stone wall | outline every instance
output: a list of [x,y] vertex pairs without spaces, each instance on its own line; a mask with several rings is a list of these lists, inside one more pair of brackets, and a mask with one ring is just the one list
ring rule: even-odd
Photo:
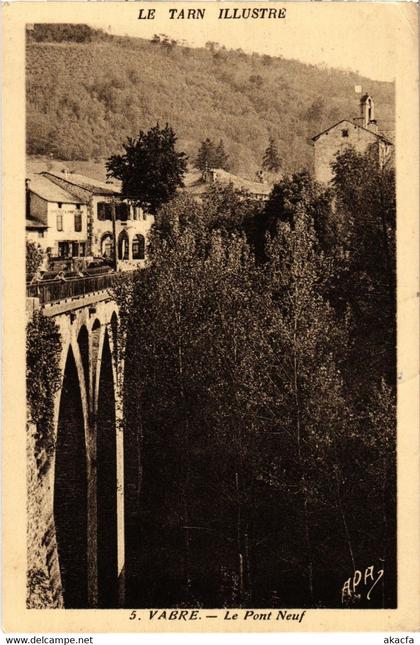
[[43,461],[47,458],[41,454],[37,462],[35,455],[35,437],[36,428],[33,423],[28,422],[27,427],[27,572],[27,608],[63,608],[62,590],[55,532],[52,498],[52,491],[50,481],[50,471],[43,474]]
[[316,180],[327,184],[332,179],[332,172],[330,164],[334,161],[337,153],[350,146],[354,147],[357,151],[362,153],[366,151],[370,145],[376,143],[380,146],[384,146],[380,139],[371,132],[354,124],[349,121],[344,121],[319,136],[319,137],[314,143],[314,174]]

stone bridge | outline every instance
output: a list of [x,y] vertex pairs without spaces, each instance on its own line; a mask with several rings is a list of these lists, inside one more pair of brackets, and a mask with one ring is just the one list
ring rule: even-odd
[[114,274],[92,280],[81,278],[57,285],[29,285],[27,292],[28,315],[40,307],[44,316],[53,317],[60,330],[62,342],[61,365],[62,382],[55,398],[54,417],[55,448],[50,467],[44,476],[39,475],[39,466],[29,454],[28,485],[28,571],[41,571],[48,581],[52,605],[69,608],[122,606],[124,602],[124,473],[122,415],[123,362],[119,354],[118,341],[119,310],[109,290]]

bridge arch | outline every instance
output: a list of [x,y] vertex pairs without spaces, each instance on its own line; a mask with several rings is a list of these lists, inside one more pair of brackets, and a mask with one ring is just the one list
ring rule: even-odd
[[86,607],[88,602],[88,558],[87,554],[88,536],[88,483],[87,454],[85,430],[85,417],[80,384],[80,379],[72,346],[70,346],[67,353],[59,406],[54,471],[54,497],[53,508],[59,565],[65,607],[72,608]]
[[91,373],[92,371],[91,380],[92,385],[91,392],[91,400],[90,402],[92,413],[95,414],[96,389],[98,362],[100,356],[102,333],[101,324],[98,318],[95,318],[90,327],[90,346],[91,352],[90,356],[91,364]]
[[119,360],[120,360],[118,342],[118,338],[119,322],[118,317],[115,311],[111,315],[110,323],[111,335],[110,333],[112,343],[111,350],[114,357],[116,366],[118,366]]
[[89,336],[88,331],[86,325],[83,324],[80,329],[77,337],[77,341],[81,359],[83,370],[85,385],[87,399],[89,399],[90,389],[90,380],[89,357],[90,353],[89,348]]
[[117,440],[116,397],[113,364],[108,334],[108,329],[104,331],[99,371],[96,422],[97,480],[97,551],[98,573],[98,607],[115,607],[118,599],[118,586],[117,501]]

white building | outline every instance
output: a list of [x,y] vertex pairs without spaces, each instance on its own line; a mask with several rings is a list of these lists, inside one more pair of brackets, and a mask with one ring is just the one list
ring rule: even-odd
[[113,248],[112,209],[115,208],[115,223],[119,268],[124,269],[144,264],[148,235],[155,218],[127,200],[122,198],[119,185],[114,183],[106,183],[78,174],[47,171],[41,174],[64,189],[75,195],[87,205],[88,253],[94,257],[111,257]]
[[26,222],[27,238],[36,242],[45,250],[55,257],[85,257],[87,253],[88,242],[87,235],[87,205],[73,194],[56,185],[41,175],[33,174],[26,179]]
[[27,181],[27,237],[36,241],[45,249],[49,249],[52,256],[63,258],[76,257],[101,258],[113,258],[113,211],[115,211],[115,235],[117,248],[119,269],[126,269],[144,265],[148,235],[155,218],[121,196],[119,184],[105,183],[82,175],[66,172],[45,171],[40,174],[30,176]]

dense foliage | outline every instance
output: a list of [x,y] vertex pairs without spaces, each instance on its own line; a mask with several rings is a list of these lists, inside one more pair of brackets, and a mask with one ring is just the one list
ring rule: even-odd
[[37,273],[41,266],[44,259],[44,252],[40,246],[40,245],[30,240],[26,240],[26,272],[27,276],[32,276]]
[[262,164],[262,168],[267,171],[277,173],[281,168],[281,160],[278,151],[276,142],[271,136],[269,142],[269,143],[264,153]]
[[36,23],[27,28],[28,42],[62,42],[85,43],[107,39],[107,34],[101,30],[94,29],[84,24],[67,24],[45,23]]
[[276,140],[280,157],[284,160],[283,172],[294,172],[312,164],[312,150],[308,142],[312,136],[338,120],[355,116],[359,110],[357,97],[353,92],[353,85],[365,86],[374,97],[380,126],[386,131],[392,129],[394,106],[393,84],[372,81],[352,72],[327,69],[286,59],[226,50],[214,43],[208,43],[205,48],[189,48],[160,36],[152,42],[136,38],[103,36],[88,34],[84,38],[68,34],[68,26],[55,25],[56,35],[52,34],[50,25],[29,32],[27,51],[27,145],[29,154],[48,155],[61,160],[105,158],[121,151],[121,142],[143,130],[148,130],[158,121],[171,123],[179,138],[179,146],[194,160],[201,142],[207,137],[217,143],[222,137],[234,173],[252,177],[259,168],[270,136]]
[[44,469],[48,467],[50,458],[54,448],[53,423],[54,413],[54,397],[60,386],[61,380],[61,372],[59,364],[61,351],[61,338],[58,328],[53,319],[44,316],[39,312],[35,312],[27,326],[26,343],[26,389],[28,408],[30,419],[36,426],[35,444],[36,456],[38,463],[42,463]]
[[[199,606],[306,607],[394,607],[396,600],[395,554],[395,207],[393,169],[378,165],[371,156],[348,151],[337,157],[333,195],[327,194],[303,172],[284,178],[274,190],[265,217],[251,199],[216,185],[211,196],[200,204],[182,194],[159,210],[151,246],[152,262],[132,283],[125,281],[117,291],[127,341],[125,353],[125,414],[128,604],[139,607]],[[354,572],[370,566],[386,572],[368,600],[367,589],[342,597],[343,585]],[[253,250],[264,226],[267,234],[262,255],[256,262]]]
[[[394,377],[394,363],[384,363],[384,356],[391,355],[396,342],[395,331],[396,303],[395,299],[396,279],[396,260],[395,237],[396,226],[395,171],[390,163],[380,164],[374,147],[365,155],[349,150],[339,155],[333,165],[335,176],[334,180],[337,212],[340,216],[341,236],[344,240],[343,253],[346,259],[342,262],[339,278],[334,287],[336,296],[351,304],[352,310],[357,313],[358,331],[354,361],[364,360],[370,367],[373,379],[368,390],[384,375],[390,383]],[[359,378],[356,371],[355,382]],[[361,396],[367,395],[366,389]]]
[[140,206],[153,213],[163,204],[175,196],[178,187],[183,186],[183,179],[187,164],[185,154],[175,150],[176,137],[172,129],[168,124],[161,129],[158,124],[147,132],[140,131],[138,138],[134,140],[130,138],[123,144],[124,154],[111,156],[106,165],[108,175],[122,181],[122,194],[136,201]]

